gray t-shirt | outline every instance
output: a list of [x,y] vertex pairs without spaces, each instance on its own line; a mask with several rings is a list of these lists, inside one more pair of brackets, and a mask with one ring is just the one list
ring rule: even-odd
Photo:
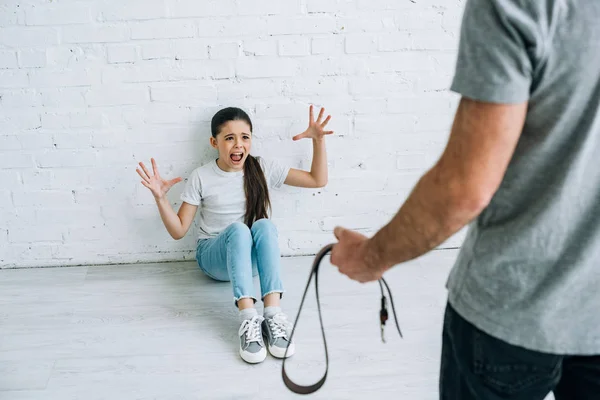
[[470,227],[466,240],[448,280],[449,301],[461,315],[482,330],[509,343],[538,351],[561,354],[600,354],[600,1],[586,0],[468,0],[463,19],[456,73],[451,89],[469,98],[493,103],[510,103],[529,102],[526,120],[517,148],[500,187],[490,204]]
[[[243,222],[246,206],[246,200],[244,188],[244,171],[226,172],[220,169],[215,160],[195,169],[190,175],[180,200],[199,207],[198,230],[197,235],[198,239],[206,239],[215,237],[231,224],[235,222]],[[274,160],[268,161],[261,157],[257,157],[265,175],[268,188],[280,188],[286,179],[290,168]]]

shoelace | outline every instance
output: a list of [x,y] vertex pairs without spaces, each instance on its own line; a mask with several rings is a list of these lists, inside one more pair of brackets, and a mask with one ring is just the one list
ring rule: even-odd
[[287,319],[285,315],[281,314],[276,314],[273,318],[269,319],[269,324],[274,338],[282,338],[287,339],[287,333],[292,326]]
[[[289,340],[291,343],[298,322],[305,298],[314,274],[315,282],[315,289],[319,319],[325,351],[326,369],[322,378],[314,384],[305,386],[296,384],[290,379],[285,370],[285,364],[287,357],[287,347],[282,364],[282,377],[285,385],[293,392],[299,394],[310,394],[315,392],[321,388],[327,379],[329,360],[326,339],[323,325],[318,288],[318,268],[324,256],[332,250],[334,244],[329,244],[320,250],[316,256],[309,277],[292,330]],[[381,293],[381,298],[380,321],[382,333],[382,340],[385,344],[383,333],[383,329],[388,318],[387,305],[387,299],[384,293],[384,285],[387,290],[397,329],[401,337],[403,337],[398,322],[392,296],[391,291],[385,279],[381,278],[379,282]]]
[[252,318],[253,319],[243,321],[245,322],[241,329],[242,334],[245,330],[246,339],[246,343],[256,342],[260,342],[262,338],[261,331],[261,327],[262,317],[257,315]]

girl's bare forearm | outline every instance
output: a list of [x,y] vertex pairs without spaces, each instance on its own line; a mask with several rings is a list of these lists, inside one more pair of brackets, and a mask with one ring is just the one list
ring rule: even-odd
[[313,156],[310,174],[312,175],[315,180],[317,186],[322,187],[326,185],[328,180],[327,156],[325,144],[325,138],[319,139],[313,139]]
[[165,195],[161,198],[155,198],[159,211],[162,220],[169,234],[176,240],[181,239],[185,234],[181,221],[178,215],[174,210]]

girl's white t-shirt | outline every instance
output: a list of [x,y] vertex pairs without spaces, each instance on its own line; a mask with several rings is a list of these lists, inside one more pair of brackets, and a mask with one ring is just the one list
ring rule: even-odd
[[[220,169],[215,160],[196,169],[191,173],[181,196],[181,200],[192,205],[199,206],[198,239],[205,239],[215,237],[231,224],[235,222],[243,222],[246,206],[246,201],[244,187],[244,171],[227,172]],[[266,160],[261,157],[257,157],[265,175],[268,188],[281,188],[288,174],[290,168],[274,160]]]

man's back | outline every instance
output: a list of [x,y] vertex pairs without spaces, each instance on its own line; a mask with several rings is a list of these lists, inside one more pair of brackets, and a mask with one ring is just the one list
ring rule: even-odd
[[476,100],[504,103],[529,102],[527,116],[521,137],[502,184],[489,205],[472,226],[448,283],[450,302],[457,311],[479,328],[509,343],[540,351],[567,354],[592,354],[600,352],[600,187],[600,2],[588,0],[489,0],[468,2],[465,12],[457,70],[452,89]]

